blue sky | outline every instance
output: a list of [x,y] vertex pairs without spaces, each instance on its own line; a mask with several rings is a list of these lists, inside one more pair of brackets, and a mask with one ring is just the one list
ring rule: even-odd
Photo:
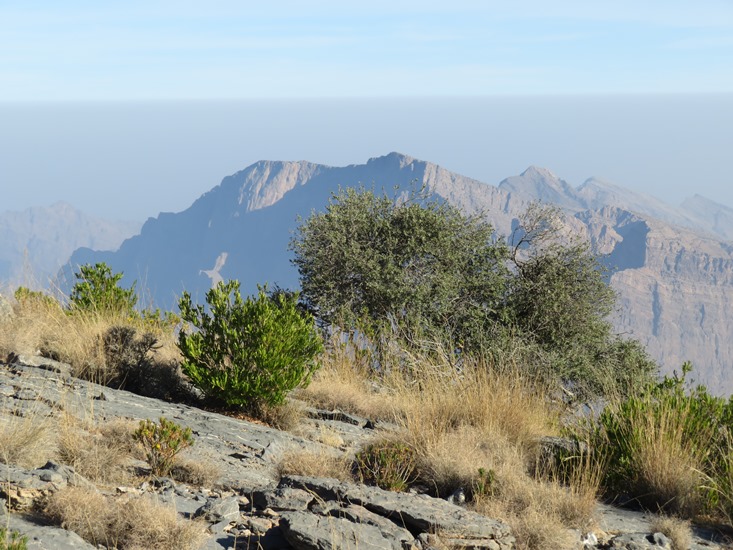
[[636,0],[400,1],[340,2],[326,0],[251,2],[222,0],[210,2],[131,0],[125,2],[0,0],[0,209],[14,210],[64,200],[86,211],[110,218],[143,220],[161,211],[180,211],[224,177],[259,160],[306,160],[334,165],[360,163],[395,150],[493,184],[534,164],[548,168],[576,186],[592,175],[676,203],[697,192],[733,207],[733,171],[729,169],[733,142],[733,0]]
[[21,2],[0,1],[0,100],[103,100],[454,96],[700,92],[733,92],[733,3],[728,0],[574,1],[377,1],[355,3],[328,1],[215,2],[157,1],[104,2],[71,0],[62,2],[29,0]]

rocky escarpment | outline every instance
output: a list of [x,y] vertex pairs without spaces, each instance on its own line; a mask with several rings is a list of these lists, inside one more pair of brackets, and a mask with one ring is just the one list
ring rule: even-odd
[[[395,493],[364,485],[327,478],[278,475],[277,465],[288,452],[307,451],[323,456],[350,454],[372,436],[376,425],[362,418],[334,411],[308,409],[309,418],[298,436],[257,424],[184,405],[168,403],[72,378],[68,365],[43,358],[15,356],[13,364],[0,364],[0,426],[5,431],[14,419],[30,418],[36,424],[59,422],[60,417],[102,423],[117,419],[158,419],[161,415],[193,430],[195,442],[187,458],[216,465],[220,473],[213,486],[194,486],[167,478],[153,478],[131,485],[95,485],[55,459],[29,468],[0,464],[0,497],[5,504],[0,510],[5,524],[29,537],[29,549],[75,550],[96,548],[71,532],[49,524],[35,509],[39,502],[69,486],[84,487],[119,499],[141,494],[173,507],[181,517],[201,521],[209,532],[201,548],[211,550],[255,548],[261,550],[287,549],[304,550],[378,548],[387,550],[468,549],[508,550],[515,547],[512,531],[502,521],[479,515],[460,505],[418,493]],[[577,548],[670,549],[669,540],[651,529],[652,516],[599,504],[599,525],[592,533],[573,533]],[[719,534],[697,529],[692,549],[718,549]],[[322,444],[315,436],[325,429],[340,442],[337,446]]]
[[733,334],[733,321],[729,314],[733,305],[733,245],[687,230],[672,227],[656,220],[649,220],[623,210],[608,207],[598,211],[579,214],[597,251],[605,255],[604,260],[610,270],[610,281],[618,296],[618,308],[614,319],[617,330],[640,340],[667,371],[679,370],[684,361],[693,361],[693,379],[705,384],[716,394],[727,395],[733,393],[733,371],[729,367],[733,362],[733,342],[727,335]]

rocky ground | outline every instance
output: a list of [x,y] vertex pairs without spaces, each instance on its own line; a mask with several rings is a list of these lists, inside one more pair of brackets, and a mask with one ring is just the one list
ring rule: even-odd
[[[306,450],[325,457],[348,453],[380,428],[367,420],[337,412],[306,409],[308,419],[295,435],[259,424],[179,404],[168,403],[72,378],[68,365],[36,357],[17,357],[12,364],[0,364],[0,399],[3,415],[28,416],[41,419],[65,414],[101,422],[115,419],[156,420],[163,416],[191,429],[196,443],[187,452],[190,458],[212,464],[220,474],[212,487],[194,487],[167,478],[142,481],[134,486],[94,487],[106,493],[152,493],[162,502],[171,504],[181,516],[207,522],[209,535],[202,548],[207,550],[255,548],[262,549],[322,549],[337,548],[414,549],[445,548],[507,550],[516,546],[510,528],[499,520],[483,517],[457,504],[425,495],[388,492],[372,487],[329,479],[278,474],[278,465],[286,454]],[[5,503],[3,510],[7,526],[28,536],[30,549],[73,549],[96,548],[71,532],[48,524],[34,510],[34,502],[69,485],[84,486],[93,485],[68,466],[53,461],[33,470],[0,464],[0,495]],[[651,532],[652,516],[598,504],[598,528],[592,533],[574,533],[577,548],[670,548],[670,543],[662,534]],[[726,548],[722,534],[697,527],[692,546],[696,550]],[[329,434],[329,445],[322,442],[324,433]]]

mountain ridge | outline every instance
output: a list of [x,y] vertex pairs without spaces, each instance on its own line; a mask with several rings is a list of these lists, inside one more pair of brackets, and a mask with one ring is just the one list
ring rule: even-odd
[[[609,281],[619,294],[619,311],[613,320],[618,331],[638,338],[663,365],[666,373],[679,368],[682,361],[691,359],[700,365],[697,376],[720,393],[733,393],[733,375],[726,366],[733,361],[733,324],[726,313],[733,305],[733,245],[699,227],[679,227],[643,211],[660,211],[657,199],[635,205],[628,202],[643,195],[630,193],[625,205],[606,204],[623,189],[610,183],[597,194],[590,193],[600,186],[595,178],[586,179],[585,196],[549,170],[533,167],[494,186],[448,171],[440,166],[395,152],[360,163],[339,168],[306,162],[260,161],[227,177],[182,212],[162,214],[145,222],[140,234],[126,240],[116,252],[96,253],[88,249],[76,250],[68,266],[103,260],[129,277],[144,281],[154,303],[168,309],[175,307],[177,295],[186,290],[199,300],[217,277],[240,279],[244,292],[253,292],[257,285],[266,282],[297,288],[297,273],[289,261],[288,243],[299,218],[324,208],[332,192],[341,187],[362,185],[384,191],[420,186],[471,214],[485,214],[500,235],[509,235],[522,212],[538,195],[555,196],[568,214],[566,223],[587,237],[612,270]],[[597,208],[585,208],[584,200]]]

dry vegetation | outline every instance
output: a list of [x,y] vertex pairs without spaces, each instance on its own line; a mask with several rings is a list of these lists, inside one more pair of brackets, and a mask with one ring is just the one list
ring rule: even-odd
[[[536,468],[539,455],[538,442],[543,436],[560,434],[562,407],[548,398],[551,392],[511,364],[501,369],[466,359],[459,370],[434,349],[424,354],[396,354],[383,370],[372,370],[373,360],[365,351],[332,342],[310,386],[296,392],[298,398],[316,407],[346,411],[396,426],[400,448],[395,447],[394,432],[380,432],[371,443],[378,452],[362,461],[374,472],[373,481],[390,468],[389,476],[405,476],[405,482],[443,498],[462,490],[471,508],[511,524],[520,548],[532,549],[569,547],[569,529],[587,530],[593,527],[596,498],[600,494],[605,465],[589,452],[572,458],[576,467],[560,471]],[[53,456],[74,467],[79,474],[101,485],[129,482],[128,460],[141,457],[131,437],[136,424],[128,422],[101,423],[91,414],[83,422],[66,416],[51,418],[35,413],[32,404],[0,418],[0,461],[36,468]],[[41,300],[18,303],[13,322],[0,325],[0,354],[40,352],[71,364],[77,376],[104,383],[118,376],[104,345],[104,334],[113,326],[127,326],[139,331],[153,331],[161,346],[151,351],[153,364],[170,364],[180,360],[171,328],[163,330],[159,324],[108,314],[69,315],[53,301]],[[49,517],[95,544],[127,548],[194,548],[202,540],[204,529],[200,524],[179,519],[175,511],[144,497],[110,497],[72,487],[56,494],[47,505]],[[700,485],[711,481],[701,474],[701,449],[682,436],[686,419],[675,408],[660,416],[640,415],[627,438],[639,444],[638,463],[634,464],[638,492],[654,492],[676,505],[672,511],[693,518],[704,508],[698,499]],[[317,454],[301,452],[286,455],[279,465],[279,473],[332,477],[343,480],[366,479],[354,457],[342,455],[343,441],[337,433],[324,429],[314,438],[328,448]],[[178,461],[171,473],[177,480],[201,487],[213,484],[220,475],[210,464],[185,458]],[[294,404],[263,412],[263,418],[278,428],[297,431],[303,420],[302,408]],[[653,527],[673,540],[674,548],[687,548],[690,538],[689,522],[664,517]],[[727,505],[721,510],[730,512],[730,488],[711,487]],[[388,461],[409,456],[410,468]],[[733,454],[728,454],[727,474],[733,471]]]
[[[467,494],[470,506],[482,513],[506,520],[512,527],[522,548],[568,547],[569,528],[586,529],[592,525],[600,479],[600,466],[592,464],[589,456],[579,457],[586,467],[574,469],[568,484],[562,483],[559,476],[536,476],[532,474],[538,451],[537,444],[540,436],[556,434],[560,411],[548,401],[546,390],[516,372],[495,375],[482,364],[465,365],[460,374],[434,356],[411,357],[411,364],[400,372],[410,372],[409,377],[393,371],[388,375],[376,376],[363,365],[369,360],[341,346],[329,351],[320,370],[308,388],[299,392],[299,397],[325,408],[342,410],[394,422],[400,427],[399,441],[411,448],[415,469],[405,468],[406,456],[397,454],[399,464],[384,464],[385,468],[405,472],[412,484],[421,485],[434,494],[447,497],[460,488]],[[343,464],[317,456],[298,456],[287,459],[281,467],[282,472],[345,478],[349,471]],[[375,440],[383,449],[388,447],[394,436],[387,434]],[[384,478],[393,479],[394,471],[383,471]]]
[[206,536],[206,526],[202,523],[181,519],[174,508],[157,502],[153,498],[145,496],[107,497],[98,492],[80,488],[71,487],[58,492],[51,497],[45,511],[49,518],[60,525],[75,532],[92,544],[121,549],[136,550],[155,548],[163,550],[194,549],[198,548]]

